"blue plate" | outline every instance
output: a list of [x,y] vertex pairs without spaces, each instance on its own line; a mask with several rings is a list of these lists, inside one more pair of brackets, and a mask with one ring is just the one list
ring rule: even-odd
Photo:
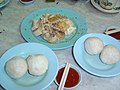
[[86,52],[84,48],[84,41],[89,37],[97,37],[101,39],[104,43],[104,45],[111,44],[115,45],[120,51],[120,42],[117,40],[107,35],[95,33],[91,33],[93,34],[87,34],[78,39],[75,44],[73,50],[74,56],[77,62],[83,69],[92,74],[97,76],[106,77],[110,77],[115,76],[120,74],[120,62],[119,62],[115,64],[109,65],[102,63],[99,57],[99,55],[90,55],[87,53]]
[[[86,34],[87,30],[87,28],[85,20],[80,14],[72,10],[66,8],[60,7],[49,7],[47,8],[43,8],[35,11],[26,16],[23,20],[20,27],[21,33],[24,39],[29,42],[36,42],[46,45],[52,49],[55,50],[67,48],[73,46],[76,40],[83,35]],[[32,30],[32,20],[40,19],[40,18],[43,14],[47,14],[45,13],[54,14],[59,14],[63,15],[67,17],[71,20],[72,20],[74,24],[77,29],[71,34],[66,36],[63,40],[60,40],[54,43],[49,43],[40,36],[37,36],[37,37],[33,34],[31,28]]]
[[1,3],[0,4],[0,8],[4,7],[6,5],[11,1],[9,0],[5,0]]
[[[10,49],[3,54],[0,61],[0,83],[2,86],[3,87],[7,90],[42,90],[46,88],[54,81],[58,71],[59,66],[57,57],[51,49],[43,45],[35,43],[25,43],[18,45]],[[45,74],[38,77],[33,76],[27,73],[21,78],[16,80],[9,77],[6,73],[4,69],[5,63],[11,58],[15,56],[21,56],[26,58],[26,57],[31,54],[45,54],[43,55],[47,56],[49,64],[47,72]]]

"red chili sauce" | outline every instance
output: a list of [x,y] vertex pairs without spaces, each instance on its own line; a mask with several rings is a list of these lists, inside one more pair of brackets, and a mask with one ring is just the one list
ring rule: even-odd
[[32,1],[34,0],[22,0],[20,1],[27,2]]
[[[109,36],[111,36],[119,40],[120,40],[120,32],[116,32],[116,33],[109,34]],[[116,30],[115,29],[114,27],[113,29],[109,29],[108,31]]]
[[[70,68],[69,71],[65,84],[65,87],[69,88],[74,86],[77,85],[80,80],[80,77],[77,71],[72,68]],[[56,80],[58,83],[59,85],[60,83],[60,81],[62,77],[64,69],[66,68],[64,67],[59,70],[57,75]]]

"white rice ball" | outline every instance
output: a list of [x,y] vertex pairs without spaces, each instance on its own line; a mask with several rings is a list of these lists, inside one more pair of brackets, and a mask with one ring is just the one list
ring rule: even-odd
[[86,39],[84,43],[85,49],[87,52],[88,53],[92,55],[97,54],[99,54],[102,50],[104,46],[104,45],[101,39],[100,39],[96,37],[90,37]]
[[12,78],[17,79],[23,76],[27,71],[27,64],[24,58],[16,56],[10,59],[10,60],[6,62],[5,69],[8,75]]
[[118,48],[110,44],[108,45],[106,45],[102,51],[100,55],[100,59],[101,59],[103,63],[108,64],[112,64],[117,63],[120,59],[120,52]]
[[27,59],[28,69],[29,69],[29,73],[32,75],[38,76],[43,74],[47,71],[48,67],[48,61],[47,57],[41,54],[38,54],[34,55],[29,55]]

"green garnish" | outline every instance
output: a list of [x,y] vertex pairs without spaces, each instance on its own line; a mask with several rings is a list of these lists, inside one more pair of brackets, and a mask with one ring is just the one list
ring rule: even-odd
[[100,0],[94,0],[96,4],[97,2],[99,5]]
[[112,6],[112,4],[113,3],[109,2],[108,1],[107,6]]
[[115,7],[112,9],[116,10],[120,10],[120,7]]

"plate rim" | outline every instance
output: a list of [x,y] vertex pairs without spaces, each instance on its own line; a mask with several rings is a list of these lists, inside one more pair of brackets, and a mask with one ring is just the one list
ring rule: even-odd
[[2,8],[7,5],[10,1],[11,0],[5,0],[5,3],[0,5],[0,8]]
[[[92,33],[88,34],[87,34],[78,39],[75,44],[73,48],[73,55],[75,59],[75,60],[80,67],[84,70],[90,74],[94,75],[95,76],[108,78],[106,77],[113,77],[119,75],[120,75],[120,72],[115,74],[108,75],[96,73],[90,70],[89,70],[85,67],[83,66],[85,65],[83,65],[77,60],[77,56],[75,55],[76,51],[75,50],[78,43],[80,39],[81,39],[87,36],[88,35],[90,35],[87,37],[89,37],[94,34],[94,35],[97,34],[96,35],[100,34],[98,35],[103,35],[111,38],[115,40],[119,43],[120,42],[116,39],[110,36],[100,33]],[[94,69],[94,68],[93,67],[93,69]]]
[[[56,66],[56,68],[57,72],[56,70],[53,77],[52,75],[53,79],[52,77],[51,81],[44,87],[40,89],[43,90],[47,88],[52,82],[54,82],[56,76],[58,72],[59,66],[58,58],[57,57],[53,50],[46,46],[42,44],[38,43],[33,43],[29,42],[31,43],[24,43],[18,44],[9,49],[4,53],[3,54],[0,58],[1,61],[2,59],[3,58],[8,54],[10,53],[11,50],[12,52],[12,49],[16,49],[16,47],[18,47],[31,44],[37,45],[43,47],[47,48],[53,55],[54,57],[55,55],[56,62],[55,60]],[[38,86],[41,85],[39,83],[35,85],[31,87],[32,86],[28,87],[25,87],[25,90],[32,90],[36,88],[36,90],[38,90]],[[0,85],[5,89],[7,89],[5,83],[2,83],[5,81],[0,80]],[[24,89],[24,86],[20,86],[16,84],[11,84],[14,85],[16,86],[14,87],[18,87],[18,90]],[[0,72],[3,72],[1,71],[3,66],[0,66],[0,69],[1,69]],[[7,60],[6,59],[6,61],[2,61],[4,64]],[[2,64],[0,61],[0,65]],[[14,88],[12,88],[13,90],[14,90]],[[9,58],[10,58],[10,57],[9,56]],[[7,75],[7,74],[6,73],[6,75]],[[15,89],[15,90],[16,90],[17,89]],[[6,54],[6,53],[7,53],[7,54]]]

